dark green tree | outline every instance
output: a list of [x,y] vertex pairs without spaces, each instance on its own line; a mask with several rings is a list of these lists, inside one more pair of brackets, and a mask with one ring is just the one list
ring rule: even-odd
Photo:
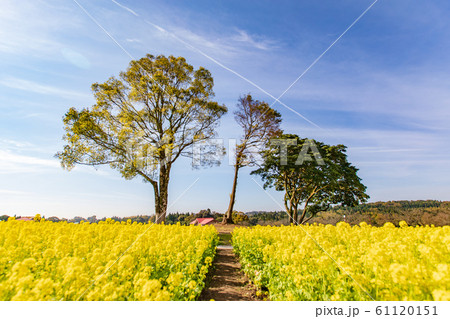
[[131,179],[139,176],[152,185],[154,191],[156,222],[160,223],[165,220],[168,201],[168,187],[172,165],[182,155],[191,156],[193,143],[205,141],[215,136],[215,129],[222,115],[227,112],[227,108],[213,101],[213,79],[209,71],[201,67],[196,70],[181,57],[148,55],[137,61],[131,61],[127,70],[120,73],[119,78],[112,77],[104,83],[95,83],[92,87],[96,102],[92,107],[79,110],[71,107],[63,119],[66,133],[64,139],[67,143],[62,152],[56,154],[64,168],[71,169],[77,164],[96,166],[106,164],[119,171],[124,178]]
[[[278,191],[285,191],[284,202],[286,211],[296,223],[301,224],[306,222],[320,212],[328,209],[333,205],[340,204],[344,206],[353,206],[365,201],[370,197],[365,193],[366,189],[357,174],[358,169],[348,162],[345,145],[329,145],[313,140],[300,138],[296,135],[286,134],[277,139],[273,139],[262,153],[263,163],[260,168],[251,173],[261,175],[264,184],[264,188],[273,187]],[[304,206],[300,216],[299,211],[300,206]]]

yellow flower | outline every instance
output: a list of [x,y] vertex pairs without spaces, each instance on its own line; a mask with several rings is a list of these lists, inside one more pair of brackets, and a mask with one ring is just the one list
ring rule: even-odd
[[217,231],[213,226],[197,227],[130,223],[118,223],[109,218],[106,222],[73,224],[64,222],[54,223],[41,219],[40,223],[20,222],[10,218],[8,222],[0,222],[0,269],[2,273],[0,277],[0,300],[88,300],[196,300],[204,284],[205,274],[209,268],[215,252],[214,246],[218,241]]
[[442,290],[434,290],[433,292],[433,296],[435,301],[450,301],[450,291]]
[[306,226],[234,228],[232,240],[234,250],[238,253],[243,270],[257,287],[267,289],[270,300],[370,300],[369,295],[378,300],[448,300],[450,288],[450,255],[448,251],[450,240],[450,227],[411,227],[402,221],[399,228],[388,222],[382,227],[375,227],[362,223],[358,227],[339,222],[337,226],[327,225],[307,225]]
[[197,284],[194,280],[191,280],[189,283],[188,287],[190,288],[188,289],[194,290],[196,288]]
[[405,221],[401,221],[400,220],[399,225],[401,228],[405,228],[409,226],[408,225]]

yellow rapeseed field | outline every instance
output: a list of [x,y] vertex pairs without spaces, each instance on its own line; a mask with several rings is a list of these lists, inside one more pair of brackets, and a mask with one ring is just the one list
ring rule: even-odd
[[271,300],[372,300],[371,296],[376,300],[450,300],[450,226],[438,227],[429,226],[421,227],[410,227],[404,222],[400,222],[400,228],[390,223],[378,228],[363,224],[352,227],[345,223],[340,223],[336,226],[312,225],[304,226],[236,228],[233,233],[233,246],[239,256],[243,269],[256,284],[267,289]]
[[218,238],[215,228],[211,226],[198,227],[194,226],[140,224],[109,221],[96,224],[83,223],[79,224],[70,224],[65,222],[55,223],[47,221],[34,222],[10,220],[6,222],[0,222],[0,300],[193,300],[198,297],[204,286],[204,280],[215,254]]

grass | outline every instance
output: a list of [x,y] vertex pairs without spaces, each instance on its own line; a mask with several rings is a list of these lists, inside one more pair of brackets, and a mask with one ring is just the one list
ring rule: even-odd
[[219,245],[231,245],[231,240],[232,234],[230,233],[220,233],[219,236]]

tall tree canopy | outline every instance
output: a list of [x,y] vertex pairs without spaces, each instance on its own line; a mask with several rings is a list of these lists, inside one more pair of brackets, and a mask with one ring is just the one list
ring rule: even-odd
[[236,146],[234,169],[234,176],[232,190],[230,197],[229,206],[223,218],[223,223],[233,223],[232,215],[234,206],[237,186],[237,182],[239,169],[245,166],[254,164],[255,160],[255,155],[259,153],[261,148],[267,143],[269,139],[281,134],[280,126],[281,120],[281,115],[275,110],[270,107],[267,103],[256,100],[255,101],[250,94],[240,98],[234,115],[236,122],[243,129],[243,134],[240,142]]
[[196,70],[182,57],[148,55],[139,60],[130,62],[128,69],[120,74],[119,78],[112,77],[104,83],[96,83],[91,86],[97,103],[91,107],[80,110],[71,107],[63,119],[66,133],[64,139],[67,143],[62,151],[56,154],[64,168],[71,169],[77,164],[92,165],[108,164],[119,171],[124,178],[129,179],[139,176],[152,185],[154,190],[156,221],[164,222],[167,208],[170,171],[174,162],[182,155],[192,156],[191,146],[195,143],[207,140],[215,136],[215,130],[222,115],[227,112],[227,108],[213,101],[213,79],[209,71],[201,67]]
[[[332,146],[313,140],[300,138],[296,135],[284,134],[280,138],[273,140],[263,152],[263,165],[251,173],[260,175],[264,182],[264,188],[273,187],[278,191],[285,191],[284,204],[287,212],[296,223],[305,223],[319,212],[327,210],[332,204],[341,204],[345,206],[353,206],[366,201],[369,197],[365,192],[366,188],[357,175],[358,169],[350,164],[347,159],[345,145],[339,145]],[[298,214],[300,204],[304,206],[301,215]]]

